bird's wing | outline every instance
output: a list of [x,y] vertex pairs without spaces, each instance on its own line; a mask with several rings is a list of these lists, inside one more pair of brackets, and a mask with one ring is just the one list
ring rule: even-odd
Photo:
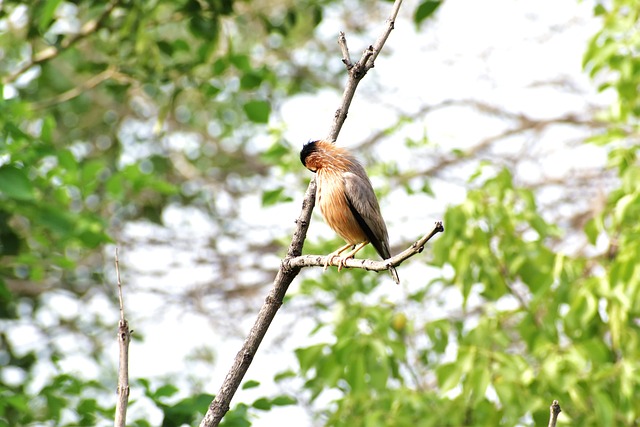
[[352,213],[363,230],[368,239],[382,258],[386,259],[390,257],[388,242],[388,233],[383,219],[380,210],[378,202],[371,184],[363,169],[360,174],[349,172],[343,174],[346,196],[349,207]]

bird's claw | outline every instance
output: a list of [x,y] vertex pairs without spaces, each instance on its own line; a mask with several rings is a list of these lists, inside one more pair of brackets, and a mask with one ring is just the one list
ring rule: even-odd
[[328,256],[327,256],[324,263],[323,272],[327,270],[329,265],[331,264],[335,255],[331,256],[332,255]]
[[339,271],[343,270],[341,269],[346,266],[346,260],[352,257],[341,257],[335,254],[330,254],[332,255],[327,256],[324,263],[323,271],[326,271],[329,265],[333,265],[335,260],[333,259],[338,258],[335,264],[337,266],[338,270]]

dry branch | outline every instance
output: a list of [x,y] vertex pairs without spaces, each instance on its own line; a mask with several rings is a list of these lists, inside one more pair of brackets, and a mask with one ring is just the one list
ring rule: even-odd
[[549,422],[548,427],[556,427],[557,419],[561,411],[561,408],[558,401],[556,400],[555,399],[550,407],[550,418]]
[[127,321],[124,314],[124,307],[122,289],[119,270],[118,250],[116,247],[115,256],[115,265],[117,280],[118,291],[120,311],[120,318],[118,330],[119,356],[118,383],[117,391],[118,397],[116,405],[116,412],[114,422],[114,427],[126,427],[126,414],[130,389],[129,385],[128,368],[128,352],[131,336],[131,332]]

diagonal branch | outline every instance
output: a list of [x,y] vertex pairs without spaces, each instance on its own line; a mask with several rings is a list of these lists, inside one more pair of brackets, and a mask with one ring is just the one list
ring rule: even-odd
[[114,66],[109,66],[107,69],[98,74],[93,76],[83,83],[67,91],[47,100],[37,101],[32,104],[32,108],[35,110],[44,109],[60,103],[68,101],[83,94],[85,92],[96,87],[103,82],[112,78],[118,72]]
[[[259,312],[258,316],[241,349],[237,354],[231,367],[219,391],[201,422],[199,427],[209,427],[218,426],[223,417],[229,409],[231,400],[239,386],[255,355],[257,350],[282,302],[290,284],[300,271],[301,267],[291,265],[291,260],[300,257],[315,202],[316,185],[315,180],[311,180],[304,197],[300,214],[296,222],[296,227],[286,256],[282,261],[271,290]],[[387,20],[387,25],[373,46],[366,50],[361,59],[349,69],[349,75],[341,105],[334,118],[334,122],[328,136],[328,140],[335,141],[346,118],[348,110],[359,82],[364,76],[367,70],[373,67],[375,59],[383,46],[393,28],[402,0],[395,0],[391,15]],[[343,58],[349,58],[345,40],[341,44]]]

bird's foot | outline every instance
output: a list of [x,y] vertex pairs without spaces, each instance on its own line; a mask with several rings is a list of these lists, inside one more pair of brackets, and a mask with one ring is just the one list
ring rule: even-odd
[[325,260],[323,268],[323,272],[327,270],[329,265],[332,264],[333,260],[336,256],[337,255],[331,254],[325,258]]
[[340,256],[343,252],[352,247],[352,245],[348,244],[344,246],[326,256],[325,260],[324,265],[323,271],[326,271],[329,265],[332,265],[335,258],[339,258],[339,259],[337,264],[339,272],[341,269],[343,265],[344,267],[344,260],[341,261],[342,258]]
[[346,260],[350,258],[353,258],[353,256],[348,256],[342,257],[334,253],[327,256],[325,260],[323,271],[326,271],[329,265],[334,265],[334,261],[337,257],[337,261],[335,261],[335,265],[337,266],[338,270],[339,271],[343,270],[341,269],[346,266]]
[[342,271],[340,270],[347,265],[346,264],[347,259],[352,258],[353,258],[353,255],[349,256],[340,257],[338,258],[337,265],[338,271]]

